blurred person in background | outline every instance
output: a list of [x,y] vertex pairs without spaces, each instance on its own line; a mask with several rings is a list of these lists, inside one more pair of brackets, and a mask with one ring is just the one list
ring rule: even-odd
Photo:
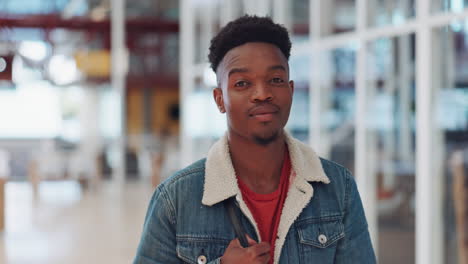
[[[289,79],[289,60],[291,44],[287,30],[266,17],[244,16],[227,24],[211,41],[209,60],[217,76],[218,87],[213,90],[214,99],[220,112],[227,115],[228,131],[210,150],[206,159],[201,160],[176,173],[158,186],[149,205],[140,243],[134,260],[134,264],[157,263],[350,263],[376,263],[361,200],[354,179],[348,170],[338,164],[321,158],[308,146],[293,138],[284,129],[289,117],[295,83]],[[232,214],[225,208],[234,208]]]

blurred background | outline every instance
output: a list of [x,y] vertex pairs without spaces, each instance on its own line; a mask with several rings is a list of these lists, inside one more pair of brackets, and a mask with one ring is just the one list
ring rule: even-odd
[[224,24],[244,14],[268,15],[289,29],[293,44],[290,61],[291,77],[295,82],[293,105],[287,128],[295,137],[309,144],[322,156],[343,164],[355,175],[364,205],[379,263],[467,264],[468,258],[468,0],[179,0],[0,0],[0,264],[31,263],[130,263],[137,247],[148,202],[155,187],[175,171],[205,156],[209,148],[226,130],[225,117],[218,112],[212,98],[215,76],[208,66],[207,55],[210,40]]

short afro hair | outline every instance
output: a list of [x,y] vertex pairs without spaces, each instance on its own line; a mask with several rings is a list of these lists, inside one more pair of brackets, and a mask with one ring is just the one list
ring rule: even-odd
[[214,72],[216,72],[218,66],[228,51],[236,47],[249,42],[263,42],[273,44],[279,48],[288,61],[290,55],[291,43],[287,29],[281,25],[274,23],[270,17],[262,17],[247,15],[245,15],[237,19],[228,23],[211,41],[208,58]]

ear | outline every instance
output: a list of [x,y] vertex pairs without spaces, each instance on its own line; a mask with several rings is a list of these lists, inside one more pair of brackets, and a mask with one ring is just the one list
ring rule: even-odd
[[291,92],[294,93],[294,82],[295,81],[291,80],[289,82],[289,87],[291,88]]
[[218,108],[221,113],[225,113],[226,111],[224,105],[222,89],[220,88],[215,88],[213,91],[213,95],[215,102],[218,107]]

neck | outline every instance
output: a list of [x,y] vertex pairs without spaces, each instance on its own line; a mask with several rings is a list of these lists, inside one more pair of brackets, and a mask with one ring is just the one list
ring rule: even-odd
[[285,136],[283,131],[281,131],[277,138],[273,141],[265,145],[259,144],[253,139],[243,137],[230,131],[228,135],[230,153],[233,165],[237,176],[253,191],[257,193],[269,193],[274,191],[279,184],[286,146],[285,145]]

